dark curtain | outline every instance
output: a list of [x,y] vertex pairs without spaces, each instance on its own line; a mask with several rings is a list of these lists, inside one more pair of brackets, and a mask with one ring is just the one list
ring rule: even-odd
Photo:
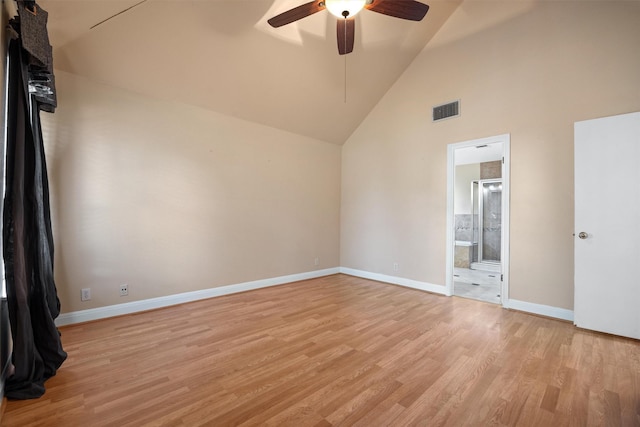
[[5,395],[11,399],[24,399],[40,397],[45,391],[44,382],[54,375],[67,356],[62,347],[59,331],[53,322],[61,310],[53,275],[53,242],[50,216],[49,191],[40,120],[40,109],[52,111],[55,103],[43,103],[42,88],[38,86],[52,64],[38,64],[23,45],[20,32],[25,23],[16,18],[10,22],[14,35],[9,47],[9,77],[7,111],[6,184],[3,218],[3,243],[8,306],[13,342],[13,352],[12,357],[13,371],[5,383]]

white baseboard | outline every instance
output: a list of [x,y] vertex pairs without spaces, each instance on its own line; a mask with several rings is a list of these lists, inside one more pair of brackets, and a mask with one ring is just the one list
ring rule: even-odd
[[[61,314],[56,320],[56,325],[61,326],[85,322],[160,308],[199,300],[278,285],[341,273],[354,276],[402,286],[443,295],[446,295],[446,287],[430,283],[343,267],[326,269],[248,282],[213,288],[138,301]],[[509,299],[502,305],[506,308],[570,321],[574,321],[574,314],[572,310],[511,299]]]
[[111,317],[139,312],[154,309],[205,299],[241,292],[326,276],[340,273],[340,269],[337,267],[326,269],[254,281],[213,288],[132,302],[72,312],[61,314],[55,321],[56,325],[60,326],[91,321]]
[[574,312],[571,310],[551,306],[510,299],[503,304],[504,308],[512,309],[530,313],[565,320],[574,322]]
[[[348,268],[344,267],[340,267],[340,272],[346,274],[354,276],[403,286],[430,292],[439,294],[446,295],[446,287],[429,283],[375,273]],[[556,307],[510,299],[505,302],[503,306],[504,308],[517,310],[530,313],[564,320],[573,321],[574,319],[572,310],[564,309]]]
[[445,286],[437,285],[426,282],[415,281],[415,280],[375,273],[359,270],[344,267],[340,267],[340,272],[349,275],[398,285],[430,292],[444,295],[446,294],[446,290]]

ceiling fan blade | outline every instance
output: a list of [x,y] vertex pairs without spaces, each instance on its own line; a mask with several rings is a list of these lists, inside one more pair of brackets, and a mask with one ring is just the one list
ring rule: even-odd
[[276,28],[296,21],[311,15],[325,9],[324,1],[320,0],[317,0],[304,4],[289,10],[273,17],[267,21],[271,26]]
[[372,2],[365,5],[365,8],[372,11],[393,17],[415,21],[421,21],[429,10],[429,6],[414,0],[373,0]]
[[342,55],[350,53],[353,51],[355,34],[355,21],[352,17],[347,19],[337,19],[337,41],[339,54]]

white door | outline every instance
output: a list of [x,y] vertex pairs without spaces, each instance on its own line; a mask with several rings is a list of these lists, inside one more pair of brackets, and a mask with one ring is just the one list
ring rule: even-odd
[[574,314],[575,324],[580,327],[618,335],[640,339],[640,112],[575,123],[575,288]]

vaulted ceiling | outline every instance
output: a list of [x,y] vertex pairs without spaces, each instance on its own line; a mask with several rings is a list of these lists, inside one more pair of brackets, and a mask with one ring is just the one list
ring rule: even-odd
[[356,16],[354,53],[342,56],[337,53],[336,18],[324,11],[280,28],[273,28],[266,22],[270,17],[301,4],[307,0],[148,0],[97,26],[102,21],[138,3],[142,0],[38,0],[39,4],[49,13],[49,36],[54,49],[54,64],[57,69],[159,99],[188,104],[336,144],[343,144],[364,118],[451,15],[462,0],[421,0],[431,6],[427,15],[422,22],[407,21],[364,10]]

